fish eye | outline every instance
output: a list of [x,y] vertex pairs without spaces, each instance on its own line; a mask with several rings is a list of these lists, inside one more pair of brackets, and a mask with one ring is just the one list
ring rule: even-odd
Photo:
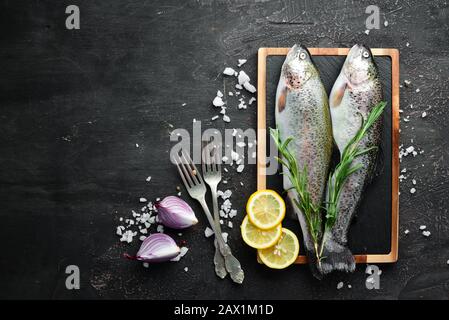
[[362,54],[362,55],[364,58],[368,58],[370,55],[368,51],[364,51]]
[[301,52],[299,56],[300,58],[300,59],[304,60],[306,57],[306,53],[305,52]]

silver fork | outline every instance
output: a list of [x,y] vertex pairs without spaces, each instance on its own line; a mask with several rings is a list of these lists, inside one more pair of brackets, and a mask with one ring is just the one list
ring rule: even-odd
[[[182,153],[182,159],[178,154],[173,159],[177,166],[179,173],[184,184],[190,196],[198,201],[202,207],[202,208],[205,213],[209,223],[212,229],[213,230],[221,252],[225,252],[225,249],[222,250],[223,244],[226,245],[222,236],[221,231],[217,230],[215,222],[210,212],[205,200],[206,188],[201,175],[194,164],[191,160],[189,156]],[[243,282],[243,276],[241,280],[239,283]],[[234,278],[230,277],[235,281],[237,282]]]
[[[219,221],[219,215],[217,193],[217,187],[221,179],[221,160],[215,146],[212,150],[206,146],[203,150],[203,160],[202,164],[204,181],[209,185],[212,193],[215,227],[218,233],[221,235],[221,227]],[[239,262],[233,255],[229,246],[223,241],[217,243],[224,258],[224,260],[226,269],[229,273],[232,280],[237,283],[242,283],[244,278],[244,273]],[[213,151],[213,155],[211,155],[211,151]]]

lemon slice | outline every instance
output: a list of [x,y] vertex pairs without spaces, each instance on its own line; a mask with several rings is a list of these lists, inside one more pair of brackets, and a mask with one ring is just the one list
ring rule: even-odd
[[259,190],[251,195],[247,203],[246,209],[250,222],[257,227],[264,230],[272,229],[281,223],[285,215],[285,202],[279,194],[272,190]]
[[258,250],[258,255],[261,261],[267,266],[271,268],[278,269],[283,269],[294,263],[298,256],[300,247],[299,242],[295,234],[291,231],[285,228],[282,228],[282,234],[280,238],[276,244],[270,248]]
[[263,249],[268,248],[272,246],[277,243],[282,234],[282,228],[281,224],[277,225],[275,228],[267,230],[263,230],[256,227],[249,221],[248,216],[246,216],[243,221],[241,227],[241,232],[243,240],[251,247],[258,249]]

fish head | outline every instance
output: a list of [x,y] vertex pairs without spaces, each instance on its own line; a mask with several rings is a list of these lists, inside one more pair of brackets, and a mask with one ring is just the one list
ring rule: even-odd
[[359,44],[355,44],[350,50],[348,54],[343,68],[346,77],[350,85],[355,86],[364,83],[377,77],[377,68],[373,58],[372,52],[367,46]]
[[314,65],[309,52],[305,46],[295,44],[289,51],[287,55],[284,63],[282,69],[282,75],[286,82],[287,87],[290,89],[300,89],[303,84],[311,78],[315,74],[317,74],[317,71]]

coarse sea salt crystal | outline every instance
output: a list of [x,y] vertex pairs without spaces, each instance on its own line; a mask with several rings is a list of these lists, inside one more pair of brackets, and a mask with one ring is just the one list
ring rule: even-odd
[[216,96],[212,102],[215,107],[220,107],[224,105],[224,103],[221,97],[217,96]]
[[137,143],[134,145],[138,148],[139,148],[139,144]]
[[343,282],[339,282],[337,285],[337,289],[340,290],[342,287],[343,289],[344,283]]
[[[244,89],[243,88],[243,86],[239,84],[236,84],[235,87],[236,88],[240,90]],[[237,92],[235,93],[238,95],[241,93]]]
[[234,95],[233,92],[228,92],[229,97],[230,96],[233,96]]
[[404,231],[404,234],[407,234],[405,235],[409,234],[410,231],[407,229]]
[[223,97],[223,93],[219,90],[218,89],[216,96],[219,97]]
[[415,188],[411,188],[410,191],[411,194],[413,194],[417,191],[416,190]]
[[426,229],[426,225],[422,225],[418,228],[421,230],[425,230]]
[[257,100],[255,99],[257,98],[251,97],[249,101],[248,100],[248,105],[250,105]]
[[233,225],[232,221],[228,221],[228,226],[229,228],[233,228]]
[[428,114],[424,111],[421,116],[423,118],[425,118],[427,115]]
[[159,233],[163,233],[164,231],[164,226],[160,224],[160,225],[157,226],[157,232]]
[[245,82],[243,85],[245,89],[251,93],[255,93],[257,91],[255,87],[256,86],[254,86],[248,82]]
[[243,163],[242,165],[241,163],[237,168],[237,172],[240,173],[243,171],[244,167]]
[[139,202],[143,203],[147,202],[147,199],[143,197],[142,196],[139,200]]
[[226,122],[230,123],[229,122],[231,121],[229,116],[225,115],[223,117],[223,121]]
[[181,247],[180,249],[180,253],[175,257],[170,260],[171,261],[178,261],[187,253],[189,249],[186,247]]
[[245,83],[250,81],[250,77],[242,70],[241,70],[238,75],[238,83],[239,85],[243,85]]
[[150,182],[152,178],[153,177],[149,176],[146,178],[146,182]]
[[369,35],[370,31],[369,29],[368,29],[363,32],[367,35]]
[[412,179],[412,184],[415,185],[416,185],[416,180],[414,179]]
[[188,272],[189,268],[187,267],[185,267],[184,270],[186,272]]
[[387,22],[389,21],[384,21],[384,26],[387,27],[389,23]]
[[147,262],[143,262],[143,264],[142,264],[144,268],[149,268],[149,263]]
[[144,235],[140,236],[139,239],[140,241],[144,241],[146,238],[146,236]]
[[429,237],[431,234],[431,232],[429,231],[423,231],[422,233],[425,237]]
[[214,232],[211,228],[207,227],[206,228],[204,232],[205,233],[205,237],[207,237],[207,238],[213,235],[214,233]]
[[219,116],[217,115],[214,116],[210,119],[213,121],[219,118]]
[[245,147],[246,146],[245,142],[239,142],[235,144],[239,147]]
[[238,67],[240,67],[247,62],[247,59],[238,59]]
[[227,243],[228,241],[228,233],[227,232],[223,232],[222,234],[224,242]]
[[230,76],[231,76],[235,75],[236,71],[233,69],[229,67],[226,67],[223,72],[223,74]]

